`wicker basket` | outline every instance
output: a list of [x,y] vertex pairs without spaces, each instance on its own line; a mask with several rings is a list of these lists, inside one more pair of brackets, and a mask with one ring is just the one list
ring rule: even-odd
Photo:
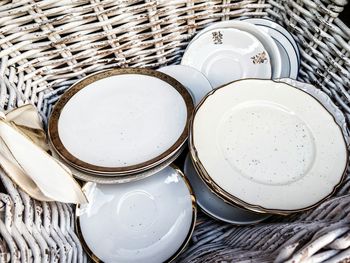
[[[337,18],[347,1],[343,0],[235,0],[211,1],[195,0],[103,0],[47,0],[43,1],[27,0],[0,0],[0,108],[7,110],[28,102],[37,106],[45,121],[58,98],[70,85],[91,72],[112,67],[158,67],[162,65],[178,63],[189,40],[202,28],[216,21],[232,19],[242,16],[259,17],[270,17],[288,29],[295,37],[301,48],[302,58],[300,80],[315,84],[330,96],[341,108],[349,121],[350,113],[349,73],[350,65],[350,30]],[[349,175],[336,195],[313,210],[285,217],[274,217],[268,222],[252,226],[238,227],[216,221],[200,214],[190,247],[179,257],[178,262],[286,262],[331,262],[350,261],[350,178]],[[56,262],[84,262],[88,260],[74,232],[74,214],[71,206],[57,203],[45,203],[34,201],[14,186],[10,180],[0,171],[0,177],[3,184],[0,195],[0,262]]]

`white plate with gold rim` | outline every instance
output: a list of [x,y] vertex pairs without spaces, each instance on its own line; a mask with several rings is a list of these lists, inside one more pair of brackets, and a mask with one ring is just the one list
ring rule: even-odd
[[96,261],[100,260],[104,262],[165,262],[173,260],[185,247],[189,240],[194,228],[196,216],[195,200],[190,188],[183,175],[177,168],[168,167],[153,176],[140,181],[125,184],[103,185],[88,182],[83,188],[90,203],[77,207],[77,225],[79,236],[88,254]]
[[165,161],[157,166],[151,168],[147,170],[135,174],[120,176],[122,175],[108,174],[109,175],[103,174],[90,173],[83,171],[79,170],[73,167],[69,164],[64,161],[55,151],[50,144],[50,149],[52,156],[59,160],[70,169],[72,173],[75,178],[87,182],[92,182],[100,184],[114,184],[127,183],[143,179],[153,175],[162,170],[173,163],[179,156],[182,152],[185,147],[185,145],[178,151],[173,154]]
[[228,223],[240,225],[255,224],[267,219],[271,215],[252,212],[248,210],[243,209],[239,207],[228,204],[212,192],[208,187],[201,179],[197,173],[191,159],[189,154],[188,154],[185,161],[184,168],[184,174],[189,180],[195,194],[197,203],[199,206],[205,213],[214,218]]
[[[267,33],[262,31],[258,27],[253,24],[244,21],[232,20],[227,21],[223,21],[214,23],[200,31],[193,40],[193,41],[198,38],[203,34],[209,31],[214,30],[220,30],[226,28],[237,29],[251,34],[259,40],[266,50],[270,58],[271,70],[272,71],[271,76],[273,79],[281,77],[282,67],[282,61],[280,53],[278,48],[275,42]],[[235,40],[238,41],[238,39]]]
[[269,55],[262,43],[253,35],[244,31],[232,28],[219,28],[217,29],[207,30],[196,37],[191,41],[184,53],[181,64],[193,67],[202,72],[209,81],[214,89],[222,85],[235,80],[245,78],[271,78],[271,67]]
[[228,202],[240,204],[251,210],[284,214],[309,209],[331,195],[343,179],[347,165],[348,157],[346,142],[343,136],[342,130],[325,106],[307,93],[288,84],[266,80],[249,79],[234,82],[217,90],[206,97],[197,108],[191,128],[191,153],[201,170],[201,175],[209,181],[217,194]]
[[210,83],[206,77],[199,71],[195,68],[183,65],[172,65],[159,68],[158,71],[162,72],[176,79],[185,86],[191,95],[194,101],[195,105],[197,105],[205,95],[212,91],[212,87]]
[[160,164],[169,158],[172,154],[180,149],[187,139],[189,118],[193,108],[192,97],[180,83],[168,75],[149,69],[135,69],[129,68],[108,70],[93,74],[81,80],[75,84],[62,96],[55,106],[49,121],[49,138],[56,152],[72,166],[78,169],[89,172],[109,175],[138,173],[147,170]]

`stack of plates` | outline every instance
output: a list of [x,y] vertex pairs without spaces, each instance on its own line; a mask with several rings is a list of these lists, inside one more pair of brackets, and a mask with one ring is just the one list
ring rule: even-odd
[[55,153],[73,170],[76,177],[82,180],[103,183],[113,183],[134,181],[152,175],[170,164],[181,153],[187,138],[189,119],[193,109],[193,104],[191,96],[179,82],[167,75],[156,71],[145,69],[115,69],[97,73],[83,79],[71,87],[58,101],[49,120],[49,136],[51,145]]
[[298,48],[296,43],[290,33],[274,22],[266,19],[248,19],[244,21],[225,21],[213,24],[203,30],[191,41],[186,50],[182,59],[181,64],[193,67],[203,73],[210,82],[214,89],[220,86],[239,79],[252,78],[268,79],[285,77],[296,78],[298,73],[300,61]]
[[[315,87],[290,80],[286,82],[250,79],[233,82],[212,92],[203,99],[196,109],[190,128],[190,151],[195,169],[208,191],[212,191],[218,199],[232,206],[239,206],[258,213],[287,214],[308,209],[315,206],[332,194],[343,179],[347,167],[348,155],[347,147],[348,135],[344,116],[325,94],[316,99],[318,93]],[[199,204],[207,210],[213,206],[197,194]],[[232,220],[226,216],[226,221]]]
[[196,220],[196,203],[190,186],[180,170],[170,165],[179,155],[183,149],[188,136],[189,120],[194,109],[191,95],[181,83],[166,74],[148,69],[115,69],[97,73],[83,79],[72,86],[58,101],[49,120],[49,137],[52,154],[63,161],[71,170],[76,178],[87,181],[83,188],[89,203],[77,206],[77,230],[84,248],[95,262],[162,262],[171,261],[183,250],[190,239]]

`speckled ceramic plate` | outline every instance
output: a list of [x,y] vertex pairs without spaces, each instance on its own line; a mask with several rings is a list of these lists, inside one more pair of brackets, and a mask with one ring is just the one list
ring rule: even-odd
[[184,174],[189,180],[194,191],[196,197],[197,203],[202,210],[208,215],[214,218],[228,223],[240,225],[255,224],[267,219],[271,215],[252,212],[229,204],[224,201],[212,192],[208,187],[201,179],[197,173],[190,157],[190,155],[188,155],[185,161],[184,168]]
[[204,181],[210,184],[215,193],[225,200],[233,204],[239,204],[251,210],[274,213],[289,213],[303,210],[313,207],[333,193],[342,180],[347,166],[348,155],[346,143],[341,129],[332,115],[320,102],[307,93],[288,84],[266,80],[249,79],[234,82],[217,90],[206,97],[198,107],[194,116],[191,128],[191,154],[200,170]]
[[182,251],[188,242],[194,229],[196,214],[195,199],[188,184],[180,171],[173,167],[168,167],[153,176],[140,181],[126,184],[102,185],[94,183],[87,183],[83,188],[90,203],[77,207],[77,227],[79,236],[87,252],[95,262],[151,262],[158,263],[171,261]]
[[[210,82],[214,89],[222,85],[235,80],[245,78],[271,78],[271,71],[270,56],[261,42],[253,35],[244,31],[232,28],[217,28],[219,29],[208,30],[192,40],[185,52],[182,59],[181,64],[193,67],[202,72]],[[248,25],[252,26],[251,24],[247,23]]]
[[71,166],[83,171],[110,176],[139,173],[161,164],[182,147],[188,137],[188,126],[190,115],[193,109],[193,104],[191,96],[186,89],[178,81],[163,73],[148,69],[133,69],[129,68],[103,71],[89,76],[74,84],[58,101],[49,120],[49,137],[56,152]]

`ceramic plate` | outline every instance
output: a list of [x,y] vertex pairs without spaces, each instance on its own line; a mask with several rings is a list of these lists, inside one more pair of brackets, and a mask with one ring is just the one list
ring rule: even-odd
[[346,144],[341,130],[334,118],[320,102],[305,92],[287,84],[266,80],[257,80],[249,79],[235,82],[213,92],[204,99],[198,107],[194,116],[191,129],[191,153],[205,180],[210,181],[215,192],[228,202],[240,204],[252,210],[274,213],[289,213],[303,210],[313,207],[333,193],[342,180],[346,169],[348,156]]
[[256,213],[234,206],[228,204],[212,192],[200,178],[196,171],[189,154],[185,161],[184,167],[184,171],[185,175],[189,180],[194,191],[196,197],[197,203],[205,213],[214,218],[222,221],[234,224],[243,225],[259,223],[270,216],[266,214],[260,214]]
[[273,21],[268,19],[258,18],[245,18],[241,20],[250,20],[262,25],[265,25],[270,27],[273,28],[278,31],[286,37],[288,38],[288,39],[292,44],[297,54],[299,63],[299,65],[301,60],[300,57],[300,52],[299,47],[297,43],[291,33],[286,29],[277,23]]
[[190,43],[185,52],[182,59],[181,64],[190,66],[195,68],[202,72],[209,80],[213,88],[216,88],[231,81],[243,78],[271,78],[271,68],[269,55],[258,39],[251,34],[243,31],[231,28],[221,28],[207,31],[196,38]]
[[80,180],[87,182],[92,182],[100,184],[106,184],[127,183],[143,179],[155,174],[171,164],[178,158],[186,146],[185,145],[178,151],[170,157],[164,162],[154,167],[139,173],[134,174],[130,175],[123,175],[125,176],[110,174],[109,175],[103,174],[94,174],[81,171],[71,166],[62,159],[55,151],[51,145],[49,145],[51,153],[53,157],[59,160],[70,169],[74,177]]
[[266,19],[251,18],[243,21],[254,24],[271,36],[276,43],[279,49],[281,55],[282,63],[282,68],[281,77],[288,77],[293,79],[297,79],[299,68],[300,63],[299,56],[299,51],[296,43],[290,33],[281,26],[274,22]]
[[172,260],[181,252],[189,240],[195,224],[196,210],[193,195],[181,172],[173,167],[168,167],[153,176],[140,181],[125,184],[103,185],[88,182],[83,188],[90,203],[77,207],[77,225],[78,231],[88,253],[92,258],[107,262],[163,262]]
[[156,166],[163,162],[182,147],[187,137],[187,127],[190,115],[193,109],[193,103],[190,95],[187,91],[178,81],[163,73],[147,69],[128,69],[109,70],[97,73],[85,78],[72,86],[58,101],[49,120],[49,136],[53,146],[58,154],[72,166],[84,171],[114,175],[119,174],[127,174],[141,172]]
[[184,86],[185,86],[191,95],[196,105],[200,102],[203,97],[209,93],[212,89],[211,85],[206,77],[199,71],[194,68],[182,65],[172,65],[159,68],[158,71],[162,72],[174,78],[180,82]]
[[272,78],[280,78],[282,70],[282,61],[280,53],[278,48],[274,40],[267,34],[261,30],[256,26],[252,24],[247,22],[234,20],[224,21],[215,23],[206,28],[199,32],[197,36],[195,37],[193,41],[198,37],[203,34],[209,31],[214,30],[220,30],[224,28],[233,28],[247,32],[251,34],[257,38],[262,44],[267,51],[269,55],[272,69]]

